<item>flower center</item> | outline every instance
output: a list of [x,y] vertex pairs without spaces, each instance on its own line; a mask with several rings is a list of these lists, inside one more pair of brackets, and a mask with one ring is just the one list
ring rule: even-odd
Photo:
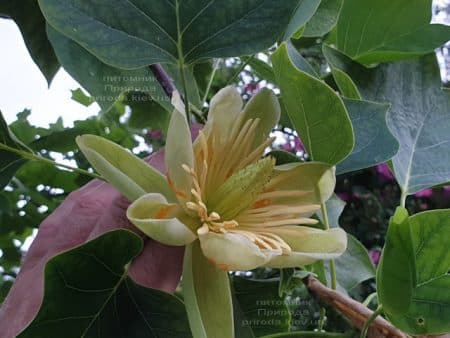
[[202,193],[198,178],[195,170],[184,164],[182,166],[185,171],[190,174],[193,180],[194,188],[191,189],[192,196],[194,197],[194,201],[186,202],[186,207],[190,210],[196,212],[202,224],[201,228],[198,230],[199,234],[204,234],[210,231],[218,233],[226,233],[228,229],[236,228],[238,224],[235,220],[225,221],[221,221],[221,217],[217,212],[213,212],[209,213],[205,204],[202,199]]
[[288,254],[292,251],[290,247],[282,238],[275,234],[262,228],[256,228],[251,231],[248,229],[236,229],[239,224],[236,220],[222,221],[221,216],[215,211],[208,213],[206,204],[202,201],[202,191],[195,170],[183,163],[182,168],[192,177],[194,188],[191,189],[192,196],[194,197],[194,201],[186,202],[186,207],[190,210],[196,212],[201,221],[202,225],[197,231],[200,236],[206,234],[210,231],[224,234],[229,232],[239,234],[246,237],[261,249],[276,251],[283,254]]

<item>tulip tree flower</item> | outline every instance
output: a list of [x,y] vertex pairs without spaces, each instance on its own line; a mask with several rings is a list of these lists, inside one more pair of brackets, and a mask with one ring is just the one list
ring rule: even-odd
[[332,194],[335,183],[334,168],[319,162],[293,163],[277,166],[271,157],[262,158],[265,150],[273,141],[268,135],[280,117],[279,102],[271,90],[263,89],[244,106],[238,91],[229,86],[217,93],[210,102],[208,121],[193,143],[181,100],[176,92],[172,101],[175,108],[169,125],[165,151],[167,174],[163,176],[147,164],[116,144],[96,136],[86,135],[77,138],[78,145],[89,161],[103,177],[114,185],[128,198],[133,201],[127,212],[128,219],[149,237],[168,245],[186,245],[183,276],[183,292],[191,328],[195,338],[220,337],[233,338],[233,316],[227,270],[248,270],[260,267],[282,268],[303,266],[319,260],[335,259],[345,251],[347,240],[345,232],[340,229],[321,230],[312,226],[318,222],[311,217]]

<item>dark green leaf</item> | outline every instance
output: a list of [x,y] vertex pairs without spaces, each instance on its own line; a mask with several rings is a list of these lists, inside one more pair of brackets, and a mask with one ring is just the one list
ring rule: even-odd
[[47,26],[48,36],[55,50],[57,57],[67,72],[85,88],[91,95],[93,100],[97,102],[104,111],[109,110],[119,97],[121,93],[129,91],[139,91],[148,93],[163,106],[170,111],[171,109],[170,101],[148,67],[132,70],[125,70],[116,68],[102,62],[78,44],[58,32],[49,26]]
[[293,154],[285,151],[279,150],[273,150],[267,154],[267,156],[271,156],[275,158],[276,162],[276,165],[280,165],[295,162],[300,162],[299,158]]
[[233,278],[233,286],[235,298],[234,306],[235,308],[235,313],[239,313],[241,318],[235,322],[236,331],[243,328],[250,328],[255,338],[260,336],[288,330],[290,323],[290,313],[283,299],[278,297],[278,280],[253,280],[236,277]]
[[388,232],[377,275],[378,296],[385,312],[392,323],[404,332],[413,335],[425,335],[446,333],[450,331],[450,295],[448,291],[450,287],[450,253],[448,249],[450,245],[448,234],[450,230],[450,210],[436,210],[420,213],[410,217],[405,209],[398,208],[389,225]]
[[13,0],[2,0],[0,3],[0,16],[5,15],[11,17],[17,24],[21,32],[28,50],[33,60],[40,69],[49,84],[59,68],[59,63],[48,40],[45,27],[46,25],[45,20],[40,10],[36,0],[23,0],[19,1]]
[[307,37],[319,37],[324,35],[331,31],[335,26],[337,22],[342,5],[345,0],[322,0],[316,12],[313,16],[307,23],[303,32],[302,36]]
[[9,182],[16,172],[26,161],[22,156],[18,154],[7,149],[9,148],[14,150],[21,151],[29,152],[29,150],[22,142],[18,140],[15,136],[9,129],[0,111],[0,189],[3,189]]
[[355,137],[355,146],[351,154],[342,162],[337,165],[336,172],[339,174],[369,167],[385,162],[391,158],[397,153],[399,146],[398,141],[393,137],[386,124],[386,115],[389,108],[389,104],[382,104],[374,102],[348,99],[343,99],[353,125]]
[[127,230],[117,230],[105,234],[90,242],[52,258],[46,265],[44,300],[37,316],[33,321],[18,337],[43,338],[77,338],[82,337],[133,338],[156,337],[162,338],[171,337],[191,337],[183,304],[179,299],[161,291],[143,288],[127,277],[127,265],[142,249],[143,243],[139,236]]
[[352,151],[354,144],[354,138],[351,123],[344,105],[339,96],[328,86],[320,80],[296,68],[288,54],[287,44],[282,44],[272,57],[275,73],[283,98],[283,102],[293,124],[310,155],[313,160],[333,164],[339,163]]
[[134,92],[127,92],[122,102],[131,108],[131,112],[128,121],[128,125],[132,128],[141,129],[146,128],[150,128],[154,130],[160,130],[166,132],[168,126],[170,115],[160,104],[154,101],[150,95],[144,93]]
[[388,0],[345,0],[342,8],[337,26],[337,48],[357,61],[366,64],[396,60],[417,56],[429,53],[446,42],[450,39],[450,27],[439,24],[430,24],[432,12],[431,10],[432,0],[398,0],[394,1]]
[[110,1],[96,0],[87,2],[70,0],[38,0],[42,10],[50,25],[78,43],[105,63],[119,68],[130,69],[142,67],[157,63],[171,63],[176,64],[178,60],[183,64],[190,64],[211,58],[244,55],[249,55],[268,48],[281,36],[288,36],[311,17],[319,4],[320,0],[287,0],[280,2],[276,0],[235,0],[223,2],[187,1],[171,0],[138,1],[116,0]]

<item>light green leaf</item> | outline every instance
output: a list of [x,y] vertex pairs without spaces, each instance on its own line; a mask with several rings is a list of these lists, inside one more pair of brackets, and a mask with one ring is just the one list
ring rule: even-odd
[[345,0],[339,18],[337,26],[337,45],[338,49],[361,63],[366,64],[403,59],[429,53],[449,40],[450,34],[450,27],[439,24],[430,24],[432,12],[432,0],[379,0],[375,1],[369,0]]
[[319,4],[319,0],[286,0],[282,2],[274,0],[235,0],[223,2],[211,1],[169,1],[165,0],[143,1],[114,0],[110,1],[96,0],[87,2],[72,0],[39,0],[40,7],[50,25],[78,43],[105,63],[117,67],[127,69],[139,68],[156,63],[177,63],[177,60],[189,64],[215,57],[224,57],[242,55],[249,55],[268,48],[282,35],[288,36],[311,17]]
[[10,0],[2,0],[0,3],[0,17],[9,17],[15,21],[21,32],[26,46],[33,60],[39,68],[46,79],[49,86],[59,67],[59,63],[51,46],[47,37],[46,30],[46,24],[45,19],[40,10],[37,0],[24,0],[20,1]]
[[202,252],[198,240],[186,247],[183,271],[183,294],[190,325],[194,338],[234,338],[234,333],[233,308],[232,306],[230,284],[227,272],[219,270],[205,258]]
[[18,337],[23,338],[59,338],[63,337],[110,338],[159,338],[174,337],[187,338],[191,337],[186,314],[183,304],[178,298],[158,290],[147,289],[136,284],[128,277],[126,267],[135,256],[139,254],[143,247],[143,243],[140,237],[130,231],[124,230],[116,230],[105,234],[81,246],[54,257],[47,263],[45,271],[45,287],[43,303],[35,319]]
[[282,44],[272,57],[276,78],[282,94],[284,103],[290,118],[294,126],[313,160],[333,164],[339,163],[352,151],[354,144],[354,139],[352,126],[343,102],[335,92],[323,82],[296,68],[289,57],[286,44]]
[[76,42],[68,38],[48,25],[47,30],[48,37],[52,44],[58,58],[65,70],[87,90],[91,95],[93,100],[97,102],[104,111],[108,111],[118,99],[123,92],[136,91],[144,92],[152,96],[154,100],[168,111],[172,110],[170,100],[166,95],[158,82],[148,67],[131,70],[125,70],[116,68],[102,62]]
[[401,330],[412,335],[429,335],[450,332],[450,295],[448,291],[450,287],[450,253],[448,249],[450,245],[448,234],[450,230],[450,210],[436,210],[424,212],[408,217],[407,211],[399,207],[390,222],[385,245],[377,274],[378,296],[385,312],[391,322]]
[[311,19],[307,23],[303,32],[302,36],[307,37],[320,37],[328,33],[334,28],[337,23],[338,17],[343,4],[344,0],[322,0],[317,10]]
[[338,174],[365,168],[373,166],[377,164],[385,162],[393,157],[397,152],[399,148],[398,142],[391,133],[386,124],[386,115],[389,108],[389,104],[382,104],[374,102],[358,100],[344,99],[353,127],[355,135],[355,146],[351,154],[342,162],[338,164],[336,170]]
[[174,201],[175,198],[164,176],[133,154],[115,143],[100,137],[93,135],[85,135],[75,138],[78,146],[94,168],[109,182],[115,186],[124,196],[133,201],[142,196],[147,192],[155,192],[160,193],[166,197],[169,201]]
[[90,106],[94,101],[91,96],[85,94],[84,91],[80,88],[75,89],[77,90],[71,90],[72,94],[72,95],[71,99],[81,104],[86,107]]
[[[325,203],[328,218],[329,226],[330,228],[334,228],[339,227],[339,218],[343,211],[346,205],[346,203],[342,200],[335,194],[333,194]],[[322,212],[319,210],[317,214],[321,223],[322,223],[321,228],[324,228]]]
[[20,151],[31,152],[22,142],[18,140],[8,127],[8,126],[0,111],[0,189],[3,189],[9,182],[14,175],[17,170],[27,161],[24,157],[17,153],[11,151],[6,149],[10,149]]

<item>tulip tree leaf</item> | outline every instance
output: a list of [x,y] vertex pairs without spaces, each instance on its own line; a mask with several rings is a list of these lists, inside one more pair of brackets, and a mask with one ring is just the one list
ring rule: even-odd
[[247,335],[236,334],[237,337],[258,337],[279,332],[287,331],[290,326],[291,317],[289,309],[282,299],[278,296],[279,284],[278,280],[252,280],[234,276],[233,281],[234,302],[236,318],[236,331],[240,333],[242,330],[246,330]]
[[391,64],[382,65],[373,69],[367,69],[350,60],[338,52],[327,47],[328,60],[332,59],[334,64],[351,76],[364,98],[370,100],[389,103],[391,107],[387,115],[387,126],[399,143],[399,150],[392,160],[395,176],[401,187],[404,195],[413,194],[421,190],[450,181],[450,156],[447,150],[450,142],[450,113],[448,109],[450,105],[450,90],[441,88],[439,68],[434,53],[415,60],[398,62]]
[[366,249],[356,238],[349,234],[347,234],[348,241],[347,248],[343,255],[335,260],[337,277],[338,284],[347,290],[349,290],[366,280],[375,277],[375,269],[371,261]]
[[354,130],[355,136],[355,146],[351,154],[342,162],[338,164],[336,170],[338,174],[365,168],[373,166],[377,164],[385,162],[391,158],[397,153],[399,146],[397,141],[388,129],[386,122],[386,115],[389,108],[389,104],[382,104],[374,102],[348,99],[344,99]]
[[16,137],[10,130],[0,111],[0,189],[3,189],[9,182],[19,168],[27,161],[24,157],[19,154],[12,151],[9,149],[20,151],[31,152],[21,141],[19,141]]
[[303,32],[302,37],[319,37],[324,35],[329,32],[336,26],[340,11],[344,0],[322,0],[316,12],[313,16],[307,23]]
[[311,17],[319,4],[320,0],[260,0],[204,1],[156,0],[152,1],[134,0],[115,0],[111,1],[97,0],[87,2],[78,0],[39,0],[40,7],[50,25],[78,43],[105,63],[117,67],[127,69],[138,68],[157,63],[174,63],[189,64],[211,58],[252,54],[270,47],[280,36],[288,36]]
[[172,110],[169,99],[148,67],[132,70],[124,70],[113,67],[102,62],[78,44],[57,31],[51,27],[47,25],[48,36],[52,44],[58,58],[65,70],[79,82],[91,95],[93,100],[97,102],[104,111],[109,110],[123,92],[134,91],[139,91],[148,93],[163,107],[169,111]]
[[337,26],[337,45],[338,49],[361,63],[366,64],[396,60],[423,55],[429,53],[449,40],[450,34],[450,27],[439,24],[430,24],[432,12],[431,10],[432,0],[379,0],[375,1],[369,0],[345,0],[339,18]]
[[450,295],[448,291],[450,287],[450,253],[448,249],[450,245],[448,234],[450,230],[450,210],[436,210],[424,212],[408,217],[407,211],[402,208],[398,208],[389,225],[385,247],[383,251],[377,275],[378,297],[389,320],[398,328],[411,335],[431,335],[445,333],[450,331]]
[[39,68],[49,84],[55,75],[59,68],[59,64],[54,52],[48,40],[45,28],[46,24],[43,16],[36,0],[24,0],[20,1],[10,0],[2,0],[0,3],[0,18],[4,15],[13,19],[18,26],[21,32],[27,48],[33,60]]
[[35,319],[18,337],[47,338],[105,337],[112,338],[128,337],[133,338],[191,337],[183,303],[174,296],[158,290],[148,289],[135,284],[127,275],[127,265],[143,248],[142,238],[131,232],[126,230],[115,230],[107,233],[81,246],[54,257],[47,263],[45,271],[45,282],[44,301]]
[[333,164],[339,163],[352,151],[354,144],[354,137],[351,123],[343,102],[337,94],[328,86],[320,80],[295,67],[289,55],[286,43],[282,44],[272,56],[272,60],[277,81],[283,97],[283,102],[290,118],[309,154],[313,160]]

